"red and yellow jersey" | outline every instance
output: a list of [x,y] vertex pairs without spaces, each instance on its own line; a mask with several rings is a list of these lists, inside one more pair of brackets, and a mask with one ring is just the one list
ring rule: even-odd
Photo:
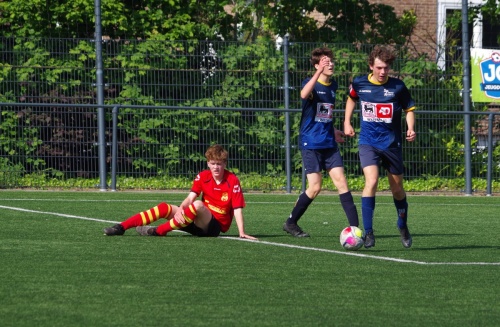
[[201,194],[203,203],[212,213],[215,218],[220,223],[222,232],[227,232],[232,222],[234,214],[234,210],[236,209],[245,207],[245,202],[239,179],[235,174],[225,170],[223,179],[221,183],[217,184],[213,178],[210,170],[204,170],[197,175],[193,182],[193,185],[191,191],[199,195]]

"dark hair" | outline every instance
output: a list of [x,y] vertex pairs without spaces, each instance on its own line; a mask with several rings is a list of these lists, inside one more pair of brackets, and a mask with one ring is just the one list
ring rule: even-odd
[[330,49],[326,47],[320,47],[322,48],[317,48],[311,51],[311,57],[310,61],[313,66],[317,64],[319,64],[320,60],[323,56],[326,56],[333,60],[333,51]]
[[384,46],[382,46],[376,45],[370,54],[369,59],[369,65],[373,67],[376,58],[377,58],[390,66],[394,61],[396,57],[394,50]]

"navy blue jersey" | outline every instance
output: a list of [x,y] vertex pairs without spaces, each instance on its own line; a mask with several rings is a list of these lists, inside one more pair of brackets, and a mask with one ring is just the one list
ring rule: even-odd
[[415,109],[415,104],[404,82],[396,78],[389,77],[385,83],[381,84],[375,84],[369,80],[369,75],[356,77],[350,87],[349,93],[349,97],[355,101],[360,100],[361,122],[361,129],[359,135],[359,145],[363,144],[370,145],[379,149],[400,148],[402,141],[402,111],[410,111]]
[[[335,140],[333,120],[333,113],[338,85],[335,81],[330,81],[329,85],[317,81],[312,92],[307,99],[302,99],[302,112],[300,126],[299,145],[301,149],[317,149],[336,148],[337,144]],[[302,88],[306,85],[310,78],[306,78],[302,84]]]

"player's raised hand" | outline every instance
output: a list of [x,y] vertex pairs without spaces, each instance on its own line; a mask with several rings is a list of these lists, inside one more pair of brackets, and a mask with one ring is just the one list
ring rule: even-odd
[[323,56],[325,57],[322,57],[318,65],[318,71],[320,71],[326,73],[325,70],[325,69],[331,71],[333,68],[333,63],[329,57]]

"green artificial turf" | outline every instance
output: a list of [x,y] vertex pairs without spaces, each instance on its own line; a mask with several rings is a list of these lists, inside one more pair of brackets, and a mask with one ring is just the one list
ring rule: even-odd
[[[235,222],[229,232],[218,238],[198,238],[174,232],[165,237],[141,237],[132,229],[123,236],[104,237],[102,229],[164,201],[178,205],[186,194],[152,192],[96,192],[0,191],[0,198],[0,325],[5,326],[411,326],[500,326],[500,284],[500,245],[497,232],[500,228],[500,199],[496,197],[466,196],[409,196],[409,226],[413,236],[413,248],[402,248],[396,224],[396,212],[390,196],[378,195],[374,224],[376,243],[374,248],[348,252],[341,248],[338,237],[347,222],[337,195],[319,195],[299,223],[310,234],[310,238],[294,238],[282,232],[282,226],[298,195],[276,194],[246,194],[247,206],[244,210],[246,232],[259,238],[258,243],[239,240]],[[360,197],[355,195],[355,201],[361,214]]]

